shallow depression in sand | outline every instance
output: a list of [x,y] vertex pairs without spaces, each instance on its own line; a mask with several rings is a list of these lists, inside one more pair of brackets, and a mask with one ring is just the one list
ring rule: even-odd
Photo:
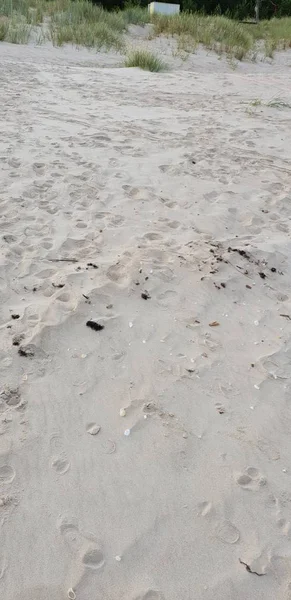
[[105,560],[103,554],[101,550],[97,548],[92,548],[88,550],[87,550],[83,556],[82,559],[83,564],[88,568],[93,569],[97,569],[101,568],[104,564]]
[[11,483],[13,480],[15,476],[15,472],[13,468],[9,465],[4,465],[0,467],[0,483]]

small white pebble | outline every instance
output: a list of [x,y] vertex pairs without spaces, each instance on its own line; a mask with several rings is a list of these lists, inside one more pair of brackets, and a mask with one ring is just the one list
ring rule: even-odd
[[144,419],[147,419],[147,415],[144,415]]
[[187,433],[183,433],[183,438],[185,439],[189,438],[188,437]]
[[250,406],[250,409],[253,410],[254,410],[254,406]]
[[83,359],[87,357],[87,354],[81,354],[81,358]]
[[126,415],[126,410],[125,408],[121,408],[120,411],[120,417],[125,417]]
[[132,328],[133,327],[133,323],[131,322],[129,322],[129,327]]
[[126,429],[124,432],[125,437],[126,436],[129,436],[131,432],[130,429]]
[[259,325],[259,321],[257,320],[255,320],[254,323],[255,326],[258,326]]
[[282,469],[282,472],[287,473],[287,469]]
[[117,555],[116,557],[115,555],[115,559],[118,563],[119,562],[122,560],[121,556]]
[[258,385],[256,383],[254,386],[255,389],[259,390],[260,389]]

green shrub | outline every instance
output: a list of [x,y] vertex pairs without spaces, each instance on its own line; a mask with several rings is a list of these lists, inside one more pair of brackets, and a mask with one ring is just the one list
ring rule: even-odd
[[3,41],[5,38],[7,34],[8,28],[9,23],[8,18],[3,16],[4,17],[0,17],[0,41]]
[[129,54],[125,62],[125,67],[138,67],[144,70],[155,72],[159,72],[167,69],[167,67],[163,61],[162,61],[156,56],[148,51],[144,50],[132,50]]

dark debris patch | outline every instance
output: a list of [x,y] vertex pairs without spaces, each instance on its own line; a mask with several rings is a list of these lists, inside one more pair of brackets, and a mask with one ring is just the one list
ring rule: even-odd
[[90,328],[95,331],[100,331],[104,329],[104,325],[102,325],[93,320],[89,320],[86,322],[86,326]]
[[16,314],[12,314],[11,317],[13,320],[16,320],[20,318],[20,315],[15,313]]
[[18,354],[23,357],[30,357],[30,358],[34,357],[34,349],[33,347],[28,345],[27,347],[20,346],[18,350]]
[[147,300],[151,298],[150,294],[145,290],[145,291],[141,293],[141,298],[145,300]]

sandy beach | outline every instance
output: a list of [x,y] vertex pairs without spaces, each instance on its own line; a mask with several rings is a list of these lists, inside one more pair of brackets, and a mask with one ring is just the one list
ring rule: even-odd
[[[276,54],[274,61],[232,65],[225,59],[200,49],[186,61],[169,54],[170,71],[156,74],[120,67],[120,56],[73,49],[0,44],[1,160],[0,214],[1,369],[0,416],[0,600],[286,600],[291,600],[291,307],[290,220],[291,186],[291,51]],[[163,38],[146,43],[166,55],[169,45]]]

